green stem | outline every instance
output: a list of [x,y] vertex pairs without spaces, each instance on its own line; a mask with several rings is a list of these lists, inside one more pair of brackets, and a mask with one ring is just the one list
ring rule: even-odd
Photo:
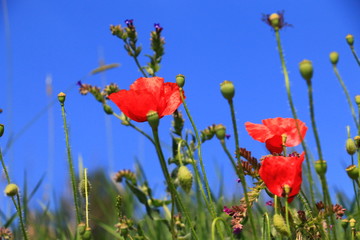
[[358,130],[359,129],[359,125],[355,112],[350,96],[350,95],[345,84],[340,75],[336,65],[334,63],[333,65],[333,69],[336,76],[341,85],[346,96],[347,101],[351,111],[351,113],[355,123],[355,127],[356,126]]
[[264,213],[263,226],[263,240],[271,240],[271,234],[270,229],[271,231],[270,224],[270,220],[267,212]]
[[[215,229],[217,228],[216,226],[218,225],[216,225],[218,221],[220,221],[224,224],[225,228],[228,226],[226,221],[222,218],[221,217],[217,217],[212,221],[211,230],[211,234],[212,238],[210,239],[215,240],[216,238],[216,234]],[[230,234],[232,234],[231,232]]]
[[351,51],[358,65],[360,66],[360,61],[355,50],[353,46],[350,46]]
[[287,228],[289,233],[291,232],[290,229],[289,214],[288,198],[287,196],[285,199],[285,215]]
[[89,226],[89,206],[88,185],[87,173],[87,169],[85,167],[84,172],[84,177],[85,183],[84,181],[85,191],[85,215],[86,223],[85,225],[87,229]]
[[8,173],[7,168],[3,159],[1,148],[0,149],[0,159],[2,166],[4,172],[8,183],[9,184],[11,183],[10,178]]
[[61,103],[61,108],[63,121],[65,137],[67,153],[67,157],[69,166],[69,169],[72,187],[73,193],[74,202],[77,220],[77,224],[79,224],[81,220],[79,208],[79,204],[77,187],[76,180],[75,176],[73,163],[70,146],[69,141],[69,137],[67,124],[66,117],[65,108],[63,103]]
[[[355,180],[352,180],[353,188],[356,200],[358,211],[360,214],[360,208],[359,199],[358,192],[356,186]],[[358,181],[357,179],[356,181]],[[358,185],[359,187],[359,184]]]
[[20,198],[19,194],[16,194],[16,198],[17,204],[15,204],[15,201],[13,197],[12,196],[13,200],[13,201],[18,212],[20,223],[24,239],[27,240],[29,239],[27,235],[26,229],[25,226],[23,217],[22,212]]
[[[288,99],[292,114],[295,120],[298,119],[296,112],[296,110],[294,106],[291,94],[289,75],[288,74],[284,56],[282,48],[279,30],[276,30],[275,32],[278,50],[282,68],[284,77],[287,94]],[[309,156],[308,152],[310,152],[307,147],[307,146],[300,133],[300,130],[297,121],[295,121],[299,136],[301,139],[302,146],[305,152],[306,163],[307,169],[307,174],[309,185],[312,204],[315,205],[315,200],[313,187],[314,183],[311,170]]]
[[196,126],[192,118],[184,98],[182,89],[180,89],[180,94],[184,108],[190,121],[192,126],[195,133],[196,138],[198,145],[197,147],[198,151],[198,156],[204,180],[205,186],[207,193],[208,201],[210,208],[210,215],[211,213],[213,219],[216,218],[216,214],[211,192],[206,174],[205,168],[203,162],[201,148],[201,140]]
[[[237,154],[238,169],[236,172],[238,175],[241,181],[242,186],[244,193],[245,201],[247,206],[248,214],[249,212],[250,223],[253,233],[254,238],[257,239],[257,233],[254,222],[252,211],[252,209],[249,203],[247,192],[247,186],[243,167],[240,158],[241,158],[240,154]],[[234,132],[235,142],[235,151],[238,151],[240,146],[239,145],[239,139],[237,127],[234,105],[232,100],[228,100],[228,101],[230,108],[231,115]]]
[[232,165],[235,171],[237,172],[238,170],[236,166],[235,160],[234,159],[228,149],[226,145],[226,142],[224,140],[220,140],[221,145],[223,148],[223,149],[231,162]]
[[175,186],[174,186],[167,168],[166,163],[160,144],[157,128],[152,128],[156,151],[158,156],[163,173],[169,188],[169,189],[173,199],[174,198],[181,210],[189,224],[194,239],[198,239],[197,235],[187,210],[182,202],[181,198],[176,190]]
[[146,79],[148,77],[146,73],[144,71],[139,62],[137,57],[133,56],[135,57],[133,57],[138,68],[141,72]]
[[[153,139],[146,133],[136,126],[134,125],[130,122],[128,122],[127,125],[128,126],[132,127],[134,129],[143,135],[155,145],[155,143]],[[112,114],[117,118],[122,121],[123,119],[118,114],[114,113]]]

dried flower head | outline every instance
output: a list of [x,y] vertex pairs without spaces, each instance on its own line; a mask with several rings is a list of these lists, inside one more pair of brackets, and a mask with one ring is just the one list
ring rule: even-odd
[[278,11],[277,13],[269,14],[263,14],[262,21],[263,21],[270,26],[276,31],[277,31],[283,28],[283,27],[287,27],[292,26],[292,25],[285,22],[284,19],[284,11]]

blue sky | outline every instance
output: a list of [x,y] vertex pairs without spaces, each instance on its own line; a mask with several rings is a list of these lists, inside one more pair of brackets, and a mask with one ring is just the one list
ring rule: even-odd
[[[155,152],[149,142],[131,129],[123,126],[113,117],[105,116],[101,106],[91,96],[81,96],[75,86],[70,90],[66,90],[97,66],[101,57],[108,63],[120,63],[119,68],[88,78],[83,82],[101,86],[105,82],[114,82],[125,89],[141,75],[134,63],[124,50],[120,40],[110,34],[109,25],[124,24],[124,19],[134,19],[143,53],[151,53],[149,47],[149,35],[154,23],[160,23],[164,29],[162,33],[166,40],[165,55],[158,76],[164,77],[166,81],[174,81],[175,76],[180,73],[187,77],[185,90],[189,107],[199,129],[203,129],[214,123],[222,123],[228,127],[228,133],[232,134],[231,120],[227,104],[220,94],[219,85],[224,80],[233,81],[236,87],[235,104],[240,135],[240,145],[252,151],[254,156],[259,158],[268,153],[263,145],[247,135],[244,126],[245,121],[260,123],[262,119],[276,117],[291,117],[273,31],[261,19],[263,15],[285,9],[285,20],[294,26],[282,29],[281,34],[295,102],[299,118],[310,125],[306,85],[298,71],[298,63],[304,59],[312,60],[314,67],[313,81],[316,117],[325,158],[328,162],[328,177],[331,187],[345,190],[350,194],[352,186],[344,170],[351,160],[345,151],[346,128],[349,124],[355,136],[355,127],[345,98],[327,57],[332,50],[340,52],[339,70],[353,97],[360,92],[359,69],[345,41],[345,37],[349,32],[355,36],[355,48],[360,35],[359,18],[360,3],[354,0],[314,1],[189,1],[165,1],[161,0],[147,1],[40,1],[6,1],[6,10],[2,1],[1,9],[2,15],[7,11],[9,24],[1,17],[0,52],[0,108],[4,109],[0,116],[0,122],[6,125],[6,133],[0,140],[0,145],[3,151],[11,135],[19,136],[5,156],[12,177],[16,183],[22,185],[23,174],[27,172],[30,187],[34,185],[43,173],[47,174],[44,186],[45,193],[53,188],[61,192],[68,192],[68,173],[60,106],[56,103],[39,117],[21,136],[17,134],[60,92],[67,91],[66,107],[71,136],[72,151],[75,161],[81,155],[85,166],[91,171],[102,166],[109,174],[124,168],[133,169],[134,160],[138,159],[143,165],[152,185],[156,187],[160,196],[163,179]],[[216,190],[218,181],[216,166],[224,174],[229,194],[238,190],[231,167],[217,140],[205,144],[203,150],[207,171]],[[161,121],[161,138],[164,143],[170,144],[171,117],[164,117]],[[47,96],[45,80],[49,75],[53,80],[53,96]],[[316,150],[310,127],[306,138],[315,156]],[[146,123],[136,124],[146,131],[151,132]],[[140,62],[145,66],[147,58],[141,57]],[[233,152],[233,137],[228,143]],[[187,129],[191,127],[187,121]]]

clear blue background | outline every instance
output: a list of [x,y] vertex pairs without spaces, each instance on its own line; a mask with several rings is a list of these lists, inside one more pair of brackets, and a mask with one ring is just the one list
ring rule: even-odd
[[[114,81],[124,90],[141,75],[134,63],[124,50],[122,41],[111,35],[109,28],[110,24],[124,24],[124,19],[134,19],[143,53],[151,53],[149,46],[149,35],[154,23],[160,23],[164,29],[162,33],[166,40],[165,55],[158,76],[164,77],[166,81],[173,81],[177,74],[181,73],[187,76],[185,90],[189,107],[199,129],[203,129],[214,123],[222,123],[228,127],[228,133],[233,134],[229,109],[219,90],[219,84],[225,80],[233,81],[236,87],[235,105],[240,136],[240,145],[252,151],[254,156],[259,158],[268,153],[263,145],[249,137],[244,128],[245,121],[260,123],[262,119],[277,117],[292,117],[288,103],[274,33],[261,19],[262,15],[285,9],[285,21],[293,25],[282,30],[281,35],[298,115],[310,128],[306,138],[315,156],[317,155],[310,123],[306,84],[298,73],[298,63],[304,59],[312,60],[315,69],[313,81],[316,117],[325,158],[328,162],[328,178],[331,189],[341,189],[352,195],[352,185],[344,170],[350,163],[350,158],[345,151],[346,125],[351,127],[353,137],[356,131],[344,94],[333,72],[328,56],[332,50],[340,53],[339,69],[352,97],[360,93],[359,69],[345,41],[345,36],[349,33],[355,35],[355,48],[360,37],[359,18],[360,2],[355,0],[338,1],[246,1],[242,0],[206,1],[165,1],[161,0],[147,1],[57,1],[25,0],[9,1],[2,0],[0,26],[0,106],[3,110],[0,120],[6,127],[6,131],[0,142],[13,181],[22,186],[23,176],[27,172],[29,186],[33,187],[43,173],[47,175],[38,199],[45,203],[54,190],[60,193],[70,193],[64,138],[60,107],[57,101],[37,118],[23,133],[19,134],[29,122],[62,91],[67,91],[66,108],[70,128],[72,152],[75,162],[81,157],[85,166],[90,172],[102,166],[109,176],[121,169],[133,169],[135,159],[139,159],[159,197],[163,197],[163,178],[153,146],[146,139],[130,128],[122,126],[116,118],[105,116],[101,106],[90,96],[81,96],[74,83],[99,65],[99,59],[104,59],[106,63],[121,63],[119,68],[88,78],[83,82],[100,86]],[[203,146],[206,168],[214,190],[219,188],[218,171],[224,175],[228,195],[241,191],[235,175],[218,141],[214,139]],[[161,119],[161,137],[166,150],[170,143],[171,116]],[[47,96],[45,80],[50,75],[52,79],[52,94]],[[5,147],[12,135],[16,138],[10,150]],[[136,124],[150,134],[147,123]],[[233,138],[229,138],[229,148],[234,151]],[[148,58],[141,57],[140,61],[144,66]],[[6,185],[3,178],[0,183],[1,188]],[[188,119],[185,127],[191,128]],[[170,151],[165,151],[166,156],[170,156]],[[0,196],[1,203],[6,197]]]

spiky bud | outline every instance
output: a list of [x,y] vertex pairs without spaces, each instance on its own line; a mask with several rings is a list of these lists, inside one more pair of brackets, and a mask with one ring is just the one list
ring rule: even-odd
[[176,81],[177,85],[181,88],[184,86],[185,82],[185,76],[181,74],[178,74],[176,77]]
[[224,98],[230,101],[234,97],[235,93],[235,89],[233,83],[230,81],[225,81],[220,84],[220,89],[222,94]]
[[89,181],[90,180],[85,181],[85,179],[82,179],[79,184],[79,192],[81,196],[85,198],[86,196],[86,191],[88,196],[91,190],[91,185]]
[[346,150],[349,155],[354,155],[356,153],[357,149],[357,147],[354,140],[352,138],[348,138],[346,141]]
[[312,62],[308,60],[304,60],[299,63],[299,69],[302,76],[307,82],[307,83],[311,83],[311,81],[313,74],[313,69]]
[[193,176],[190,170],[185,166],[180,166],[179,170],[178,171],[178,178],[180,185],[185,192],[188,193],[189,193],[190,189],[191,189],[193,180]]
[[7,196],[12,197],[18,194],[19,193],[19,189],[17,185],[13,183],[11,183],[7,185],[4,192]]
[[333,65],[336,65],[337,64],[339,59],[339,55],[338,53],[334,51],[335,52],[331,52],[329,55],[330,60]]
[[290,233],[287,226],[286,225],[284,218],[279,214],[275,214],[273,218],[273,220],[274,226],[278,233],[279,232],[281,235],[286,236],[290,236]]
[[274,29],[279,29],[281,25],[280,20],[281,16],[277,13],[274,13],[270,15],[268,19],[269,21],[269,22]]
[[319,160],[315,161],[315,169],[316,171],[319,176],[325,175],[325,174],[327,170],[327,162],[324,160]]
[[104,103],[103,108],[106,114],[110,115],[113,114],[113,110],[112,109],[109,105],[105,104]]
[[350,165],[350,166],[346,168],[346,171],[348,175],[351,179],[356,180],[359,178],[359,170],[357,166],[355,165]]
[[352,47],[354,43],[354,36],[350,34],[349,34],[345,37],[347,42],[350,47]]

